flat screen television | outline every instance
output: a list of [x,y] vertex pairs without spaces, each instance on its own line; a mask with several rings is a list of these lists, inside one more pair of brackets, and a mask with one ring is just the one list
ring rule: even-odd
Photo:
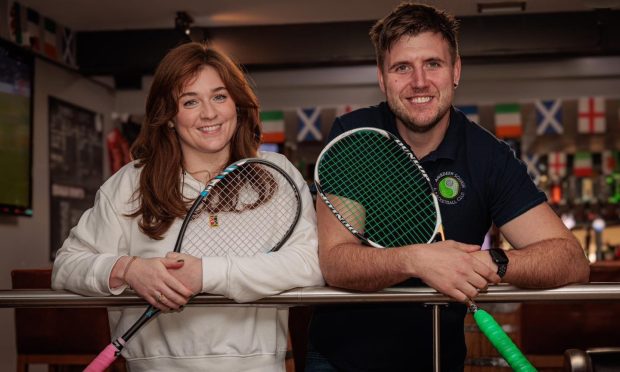
[[32,120],[34,60],[32,54],[7,41],[0,39],[0,215],[15,215],[32,216],[32,135],[33,129]]

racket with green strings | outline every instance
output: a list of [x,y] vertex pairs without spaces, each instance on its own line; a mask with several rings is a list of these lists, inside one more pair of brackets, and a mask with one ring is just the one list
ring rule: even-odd
[[[319,155],[314,177],[319,197],[343,225],[354,235],[366,244],[377,248],[398,247],[413,244],[425,244],[444,239],[443,230],[439,205],[428,176],[410,149],[391,133],[375,128],[358,128],[341,134],[332,140]],[[489,314],[470,301],[469,306],[479,327],[515,371],[536,371],[517,347]]]

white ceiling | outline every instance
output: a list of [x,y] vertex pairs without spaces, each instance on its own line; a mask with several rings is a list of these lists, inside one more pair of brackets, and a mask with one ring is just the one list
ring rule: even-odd
[[[176,12],[184,11],[194,18],[194,26],[207,27],[289,24],[377,20],[390,11],[401,0],[212,0],[18,0],[23,4],[35,9],[41,14],[76,31],[120,30],[129,29],[162,29],[173,28]],[[526,13],[541,13],[575,11],[588,11],[598,7],[618,9],[620,5],[620,0],[526,0]],[[423,2],[445,9],[458,16],[470,16],[477,15],[477,4],[499,2],[504,0],[428,0]]]

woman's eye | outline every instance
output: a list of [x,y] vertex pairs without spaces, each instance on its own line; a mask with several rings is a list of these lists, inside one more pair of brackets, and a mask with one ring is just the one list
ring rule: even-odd
[[213,100],[217,102],[222,102],[226,100],[227,96],[223,94],[219,94],[215,96],[214,96]]
[[183,105],[183,107],[192,107],[196,105],[197,104],[197,100],[195,100],[191,99],[193,100],[189,100],[182,103]]

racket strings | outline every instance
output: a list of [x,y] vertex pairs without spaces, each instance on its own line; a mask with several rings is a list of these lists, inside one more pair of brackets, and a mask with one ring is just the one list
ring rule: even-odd
[[268,252],[277,247],[288,235],[289,231],[296,222],[299,206],[299,197],[295,186],[277,170],[260,163],[250,163],[240,167],[226,176],[211,189],[189,222],[183,240],[181,251],[198,257],[211,256],[248,256]]
[[319,182],[328,199],[343,218],[370,239],[386,247],[427,242],[434,233],[437,219],[437,215],[432,198],[432,191],[426,177],[397,143],[374,131],[366,131],[355,133],[338,141],[325,152],[319,163]]

